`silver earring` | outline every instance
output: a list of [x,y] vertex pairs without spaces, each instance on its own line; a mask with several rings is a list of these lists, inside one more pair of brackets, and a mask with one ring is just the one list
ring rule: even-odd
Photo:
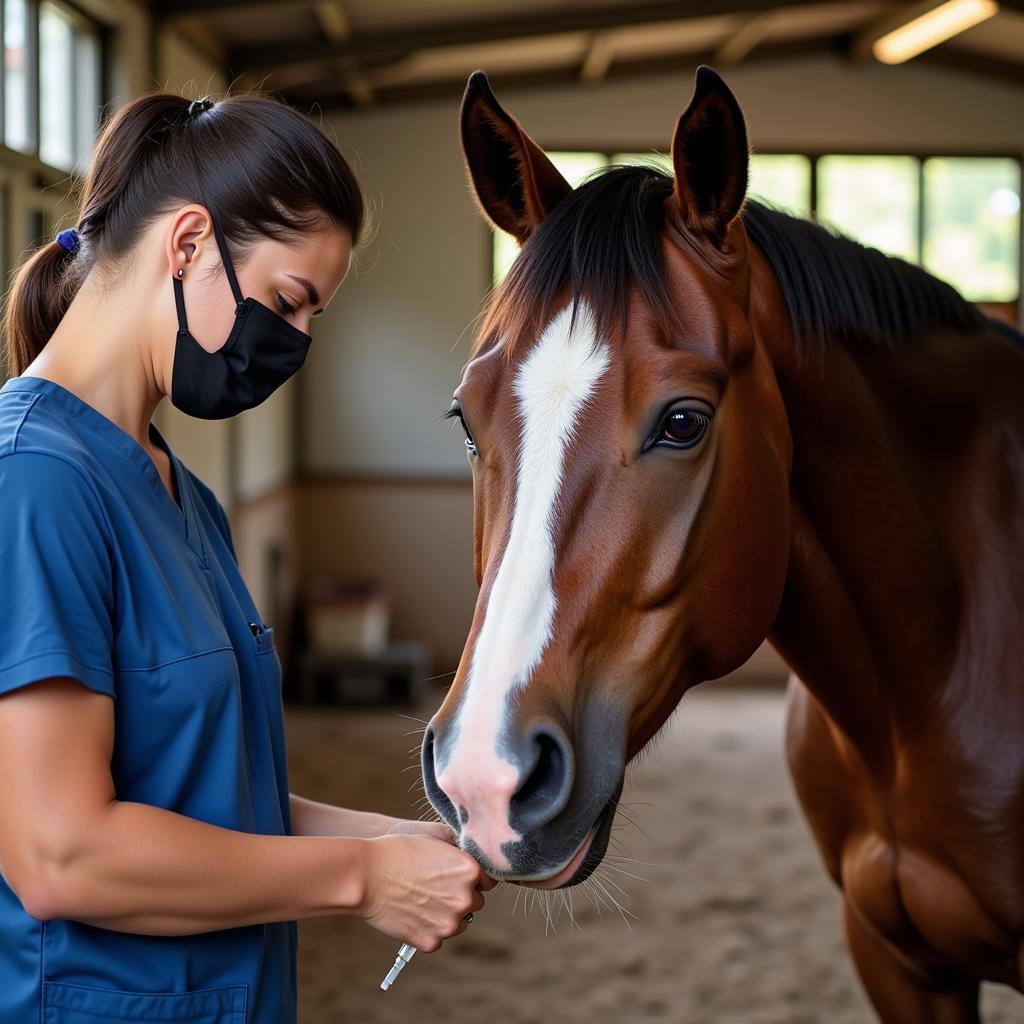
[[184,276],[184,272],[185,272],[183,268],[178,268],[177,273],[177,274],[179,278]]

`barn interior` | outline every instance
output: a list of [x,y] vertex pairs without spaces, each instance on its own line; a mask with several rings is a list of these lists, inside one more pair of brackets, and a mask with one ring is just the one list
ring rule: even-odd
[[[881,0],[515,0],[3,0],[4,70],[0,101],[0,264],[6,281],[26,255],[70,222],[72,183],[85,170],[102,116],[143,91],[163,87],[196,98],[252,89],[273,92],[307,113],[336,140],[366,191],[374,222],[337,297],[317,323],[303,370],[259,407],[223,422],[193,419],[162,402],[155,421],[179,457],[212,488],[228,512],[241,569],[266,622],[274,624],[282,664],[292,790],[309,797],[414,818],[424,814],[413,748],[459,663],[475,606],[472,478],[459,425],[444,419],[488,295],[515,256],[515,244],[483,220],[467,185],[457,115],[468,74],[483,68],[499,98],[574,184],[610,162],[663,158],[701,63],[720,71],[744,109],[752,143],[751,192],[931,270],[997,317],[1021,327],[1021,161],[1024,150],[1024,0],[968,3],[949,36],[909,55],[878,44],[939,4]],[[608,872],[591,890],[545,898],[500,885],[468,933],[414,962],[388,994],[378,988],[396,945],[352,918],[320,919],[300,925],[301,1022],[439,1020],[780,1024],[873,1020],[843,946],[839,904],[796,803],[783,756],[785,664],[767,643],[737,672],[693,690],[630,776]],[[1011,992],[985,988],[986,1021],[1012,1021]]]

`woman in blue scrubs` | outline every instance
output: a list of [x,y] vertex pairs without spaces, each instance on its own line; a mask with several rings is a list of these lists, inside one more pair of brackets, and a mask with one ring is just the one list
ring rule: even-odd
[[228,522],[216,496],[177,458],[150,418],[163,397],[193,417],[219,419],[256,406],[302,366],[310,341],[309,324],[339,289],[364,220],[360,187],[334,144],[304,116],[272,98],[245,94],[212,103],[156,92],[132,101],[105,124],[82,195],[77,228],[64,231],[23,266],[8,298],[7,323],[11,377],[0,391],[0,982],[0,1022],[59,1024],[166,1021],[212,1024],[288,1024],[296,1019],[296,919],[331,914],[356,914],[387,935],[430,952],[465,927],[492,882],[442,825],[406,822],[317,803],[288,793],[279,666],[272,627],[264,622],[239,573]]

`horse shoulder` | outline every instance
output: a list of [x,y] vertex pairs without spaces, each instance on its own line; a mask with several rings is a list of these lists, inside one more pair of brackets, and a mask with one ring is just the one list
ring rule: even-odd
[[830,875],[837,884],[841,884],[841,862],[843,849],[849,835],[859,827],[864,808],[862,784],[845,743],[819,703],[796,675],[790,674],[787,691],[786,753],[797,796]]

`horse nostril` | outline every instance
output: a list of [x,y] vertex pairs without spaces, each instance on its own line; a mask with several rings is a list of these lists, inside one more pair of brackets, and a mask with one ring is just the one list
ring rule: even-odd
[[510,801],[509,814],[510,825],[522,834],[540,827],[555,818],[565,806],[571,793],[574,771],[572,751],[562,732],[551,729],[538,729],[530,738],[530,749],[532,758],[522,776],[522,782]]
[[421,751],[421,767],[425,793],[437,813],[452,827],[458,831],[459,825],[459,818],[451,801],[437,783],[435,771],[435,736],[433,728],[428,727],[425,733]]

